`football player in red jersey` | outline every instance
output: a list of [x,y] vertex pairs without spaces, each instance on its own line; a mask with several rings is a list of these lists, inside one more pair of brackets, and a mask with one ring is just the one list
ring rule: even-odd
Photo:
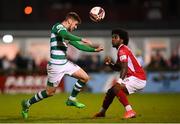
[[117,50],[117,59],[116,63],[113,62],[111,58],[112,57],[106,57],[104,61],[106,65],[110,66],[113,70],[121,72],[120,73],[119,79],[117,79],[115,84],[108,90],[104,99],[102,107],[99,112],[94,115],[94,117],[105,117],[105,114],[108,108],[112,102],[115,96],[117,97],[120,102],[124,106],[125,110],[125,112],[123,118],[128,119],[128,118],[132,118],[136,116],[136,112],[132,109],[132,107],[129,103],[127,97],[127,95],[131,94],[143,89],[145,87],[146,83],[146,76],[144,71],[142,67],[139,63],[134,55],[128,47],[127,45],[128,45],[129,38],[128,34],[125,30],[121,29],[116,29],[112,30],[112,47],[116,48]]

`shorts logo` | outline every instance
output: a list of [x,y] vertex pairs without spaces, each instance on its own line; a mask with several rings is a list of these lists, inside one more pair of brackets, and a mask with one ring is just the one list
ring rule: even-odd
[[128,82],[130,80],[128,79],[124,79],[124,82]]

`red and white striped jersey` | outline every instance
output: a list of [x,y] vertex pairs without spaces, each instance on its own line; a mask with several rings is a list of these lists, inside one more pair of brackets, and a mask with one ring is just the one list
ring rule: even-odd
[[117,62],[127,62],[128,64],[128,71],[126,76],[128,77],[130,76],[134,76],[142,80],[146,80],[146,75],[144,70],[136,58],[131,51],[127,46],[122,44],[122,45],[119,46],[117,56]]

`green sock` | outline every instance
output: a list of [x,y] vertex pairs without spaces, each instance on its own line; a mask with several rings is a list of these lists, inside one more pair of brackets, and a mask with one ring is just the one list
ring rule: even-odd
[[28,107],[35,103],[40,101],[44,99],[45,98],[49,97],[46,92],[46,90],[42,91],[41,91],[36,94],[31,98],[27,101],[27,105]]
[[75,84],[72,91],[71,96],[72,97],[76,97],[80,91],[81,91],[85,84],[85,83],[80,81],[79,79]]

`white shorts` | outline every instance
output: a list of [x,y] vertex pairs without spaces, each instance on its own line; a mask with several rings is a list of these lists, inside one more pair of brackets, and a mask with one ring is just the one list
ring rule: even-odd
[[[134,93],[143,89],[146,85],[146,80],[142,80],[136,77],[132,76],[126,78],[122,81],[123,85],[124,83],[129,93],[130,94]],[[118,82],[118,83],[122,84],[119,82]]]
[[69,60],[66,64],[62,65],[49,64],[47,65],[48,81],[48,85],[55,87],[57,87],[59,84],[64,75],[70,75],[70,76],[75,72],[81,68],[79,66],[75,64],[70,61]]

